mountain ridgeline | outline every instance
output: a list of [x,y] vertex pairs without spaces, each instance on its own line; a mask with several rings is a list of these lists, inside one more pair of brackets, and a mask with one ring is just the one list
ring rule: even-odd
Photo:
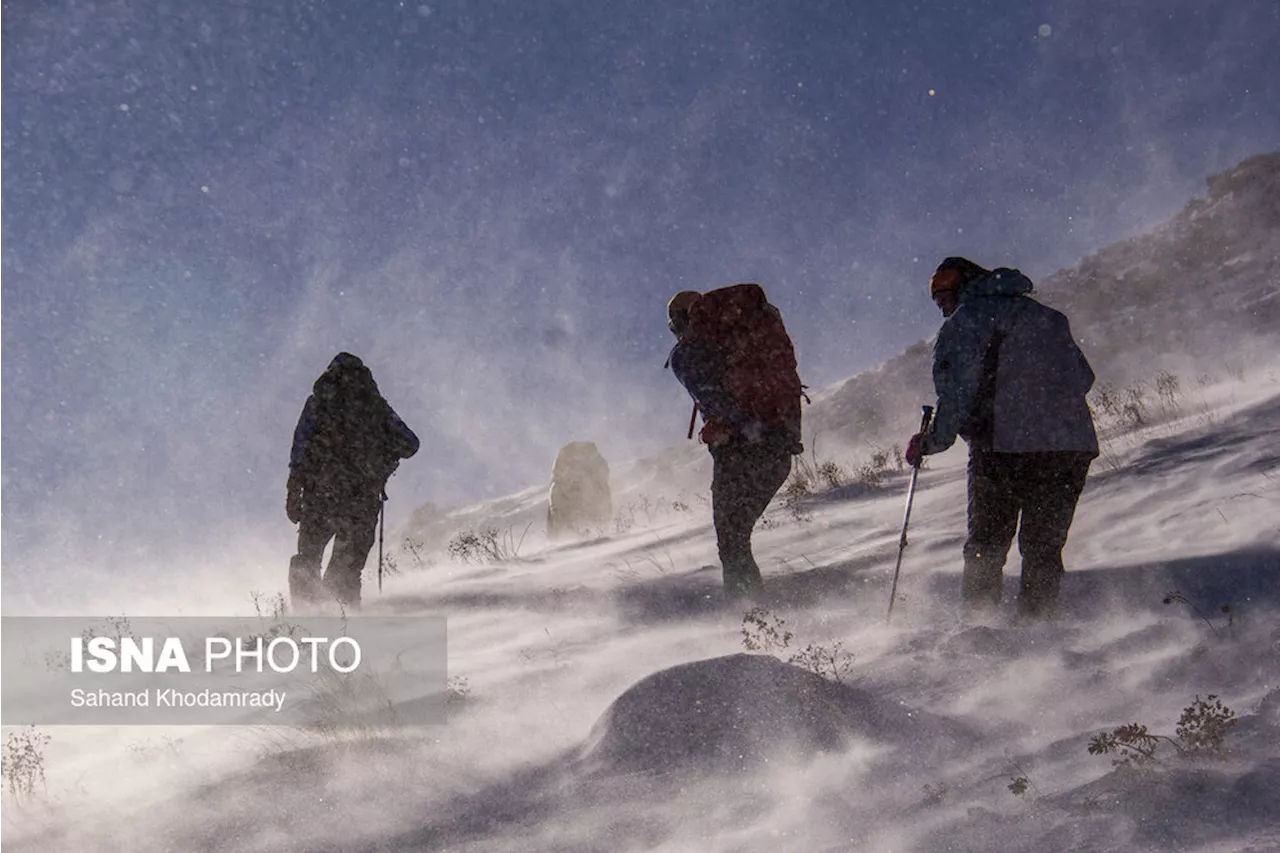
[[[1272,351],[1280,334],[1280,152],[1255,156],[1207,179],[1208,195],[1192,199],[1178,214],[1154,229],[1103,248],[1075,265],[1036,282],[1034,297],[1066,313],[1100,380],[1118,384],[1135,379],[1151,379],[1156,363],[1177,362],[1206,374],[1249,358],[1255,347]],[[899,355],[820,393],[806,410],[806,435],[823,443],[866,448],[866,444],[902,442],[918,423],[920,404],[932,402],[930,340],[918,342]]]

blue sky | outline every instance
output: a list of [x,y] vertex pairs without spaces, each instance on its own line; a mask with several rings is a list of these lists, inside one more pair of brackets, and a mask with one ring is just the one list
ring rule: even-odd
[[1270,1],[823,3],[121,2],[3,5],[3,590],[150,572],[253,536],[286,561],[294,539],[282,508],[290,434],[311,383],[337,350],[359,353],[424,446],[391,482],[391,522],[425,501],[448,503],[500,494],[547,479],[555,449],[571,439],[596,439],[612,463],[683,440],[687,398],[661,366],[670,343],[663,307],[675,290],[759,280],[786,315],[808,384],[819,387],[874,364],[937,328],[924,285],[936,260],[956,252],[1042,277],[1107,243],[1160,221],[1202,190],[1204,175],[1280,145],[1280,7]]

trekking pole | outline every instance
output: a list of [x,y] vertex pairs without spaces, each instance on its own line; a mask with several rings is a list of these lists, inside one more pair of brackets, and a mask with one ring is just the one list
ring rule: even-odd
[[693,406],[687,438],[691,440],[693,438],[696,421],[696,418],[698,410],[698,405],[696,401]]
[[[893,609],[901,564],[904,550],[907,545],[907,532],[916,484],[923,456],[922,454],[913,466],[913,470],[908,493],[902,530],[900,538],[896,563],[891,590],[891,595],[885,622],[890,620]],[[923,413],[920,431],[922,436],[927,433],[934,411],[932,407],[926,405],[922,407]]]
[[378,560],[378,584],[379,594],[382,590],[383,568],[383,544],[385,521],[385,504],[387,496],[383,488],[381,495],[378,544],[379,545]]

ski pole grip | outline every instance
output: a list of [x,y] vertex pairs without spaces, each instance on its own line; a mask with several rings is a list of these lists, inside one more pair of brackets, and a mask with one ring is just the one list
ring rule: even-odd
[[923,411],[920,432],[922,433],[926,433],[931,422],[934,411],[933,406],[925,405],[921,407]]

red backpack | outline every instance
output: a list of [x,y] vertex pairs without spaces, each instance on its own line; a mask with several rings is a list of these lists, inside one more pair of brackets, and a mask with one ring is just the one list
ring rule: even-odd
[[759,420],[767,427],[788,429],[800,439],[802,383],[798,375],[794,347],[777,309],[769,303],[762,287],[755,283],[742,283],[705,292],[689,311],[689,336],[717,350],[724,357],[726,389],[741,409]]

